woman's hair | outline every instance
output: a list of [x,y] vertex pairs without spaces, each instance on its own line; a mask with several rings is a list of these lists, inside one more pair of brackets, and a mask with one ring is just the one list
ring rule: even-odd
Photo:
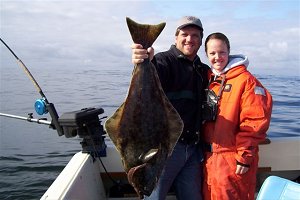
[[213,33],[208,36],[205,41],[205,51],[207,54],[207,44],[209,40],[214,39],[218,39],[224,42],[225,42],[225,43],[227,46],[228,52],[230,52],[230,44],[229,40],[223,33],[217,32],[215,33]]

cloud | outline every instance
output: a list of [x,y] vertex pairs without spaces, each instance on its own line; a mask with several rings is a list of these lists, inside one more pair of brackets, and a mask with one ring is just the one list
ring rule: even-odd
[[284,54],[286,53],[288,49],[288,45],[286,41],[285,43],[284,41],[282,42],[270,42],[269,44],[269,48],[271,52],[271,53]]
[[[66,1],[9,1],[3,0],[1,4],[1,36],[16,52],[22,58],[31,62],[43,63],[45,68],[66,63],[74,65],[87,65],[101,62],[110,67],[114,65],[124,67],[130,63],[130,46],[132,42],[125,20],[126,15],[141,23],[158,23],[163,21],[167,22],[167,26],[154,44],[155,50],[160,51],[167,50],[174,41],[174,34],[177,21],[180,16],[187,15],[198,15],[203,22],[205,38],[209,33],[219,31],[224,33],[230,38],[233,53],[242,53],[249,56],[251,68],[259,73],[266,69],[274,68],[279,69],[274,71],[286,71],[284,66],[289,66],[290,69],[299,67],[299,45],[300,41],[299,18],[299,1],[245,1],[237,3],[236,1],[189,1],[185,2],[155,1]],[[199,53],[203,61],[207,62],[202,46]]]

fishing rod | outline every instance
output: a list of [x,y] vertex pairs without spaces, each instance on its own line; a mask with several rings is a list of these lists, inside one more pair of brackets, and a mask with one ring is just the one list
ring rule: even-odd
[[27,75],[33,83],[38,91],[42,98],[37,100],[34,105],[35,111],[40,115],[46,114],[49,112],[52,121],[48,121],[44,118],[37,119],[33,118],[33,113],[29,113],[28,117],[24,117],[10,114],[0,113],[0,116],[33,122],[40,124],[44,124],[57,131],[59,136],[65,135],[66,138],[78,136],[84,139],[80,143],[82,147],[82,152],[89,153],[95,157],[104,156],[106,147],[104,139],[105,132],[101,124],[101,120],[106,117],[99,119],[99,115],[104,113],[103,108],[97,107],[82,108],[82,109],[74,111],[64,113],[59,117],[55,108],[54,104],[49,102],[38,83],[25,65],[21,60],[7,44],[0,38],[1,41],[12,54],[16,58],[17,62],[24,70]]
[[49,125],[50,128],[57,130],[59,136],[65,135],[66,138],[78,136],[83,139],[80,143],[82,147],[82,153],[88,153],[94,158],[98,158],[105,172],[113,183],[120,189],[120,184],[115,180],[111,176],[108,172],[103,162],[99,157],[106,157],[106,146],[104,138],[106,133],[100,121],[108,116],[105,116],[99,119],[99,115],[104,113],[104,109],[99,107],[93,107],[85,108],[75,111],[64,113],[59,117],[55,108],[53,104],[48,101],[46,97],[41,88],[29,70],[21,60],[17,56],[7,44],[0,38],[1,41],[6,47],[13,55],[16,59],[18,63],[24,70],[37,89],[42,98],[37,100],[34,105],[35,110],[40,116],[49,112],[52,119],[51,121],[47,121],[47,119],[43,118],[37,119],[33,118],[33,113],[29,113],[28,117],[24,117],[15,115],[2,113],[0,111],[0,116],[16,119],[23,120],[30,122],[36,122],[34,123]]
[[30,113],[27,115],[29,115],[28,117],[24,117],[10,114],[0,113],[0,116],[2,116],[16,119],[25,120],[29,122],[34,122],[40,124],[51,125],[51,121],[47,121],[47,119],[46,118],[36,119],[32,117],[32,114],[34,113]]
[[[25,72],[33,83],[34,85],[37,89],[39,93],[42,97],[41,99],[36,100],[35,105],[34,103],[35,110],[40,116],[49,112],[50,116],[51,116],[52,120],[49,126],[52,128],[57,130],[59,136],[61,136],[64,134],[63,131],[62,127],[59,125],[58,118],[59,118],[56,110],[54,106],[54,104],[50,103],[49,102],[46,97],[41,88],[29,70],[22,61],[22,60],[18,58],[18,57],[10,47],[0,38],[1,41],[6,47],[13,55],[16,58],[17,62],[20,66]],[[0,114],[2,116],[6,116],[1,114]],[[39,120],[35,120],[33,121],[37,121]]]

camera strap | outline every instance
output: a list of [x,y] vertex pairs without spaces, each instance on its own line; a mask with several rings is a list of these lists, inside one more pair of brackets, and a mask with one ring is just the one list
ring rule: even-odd
[[[217,97],[217,104],[221,96],[224,89],[225,82],[226,76],[227,75],[223,74],[219,76],[222,78],[220,85],[221,83],[220,88],[218,94],[216,95]],[[212,82],[216,81],[216,82],[220,81],[215,79],[217,79],[217,76],[214,76],[216,77],[210,79],[209,84],[209,86]],[[208,88],[210,91],[209,87]]]
[[217,97],[218,102],[224,89],[225,80],[226,78],[225,74],[223,74],[221,75],[222,79],[221,84]]

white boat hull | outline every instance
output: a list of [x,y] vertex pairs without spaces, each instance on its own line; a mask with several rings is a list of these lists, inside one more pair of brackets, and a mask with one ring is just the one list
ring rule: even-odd
[[46,192],[41,199],[47,200],[64,199],[73,200],[78,199],[83,200],[106,199],[106,196],[102,180],[100,177],[100,167],[98,159],[94,162],[92,157],[88,153],[77,152],[72,158],[64,169],[52,184]]
[[[108,191],[112,183],[105,175],[105,171],[97,158],[95,161],[89,154],[78,152],[72,158],[68,164],[49,188],[42,197],[41,200],[66,199],[91,200],[98,199],[102,200],[107,199],[137,199],[137,197],[126,197],[114,198],[108,197]],[[270,144],[260,145],[260,159],[259,164],[261,176],[257,177],[261,184],[266,177],[272,174],[276,174],[285,178],[293,179],[300,176],[300,137],[293,138],[276,138],[272,139]],[[100,157],[103,163],[108,172],[114,177],[126,179],[126,176],[124,172],[119,154],[114,147],[111,142],[107,140],[106,143],[108,147],[106,148],[107,156],[105,157]],[[176,199],[173,195],[169,194],[168,199]]]
[[285,137],[281,138],[272,138],[271,143],[266,145],[260,145],[259,162],[259,167],[271,167],[272,172],[273,171],[281,171],[296,170],[300,170],[300,137]]

